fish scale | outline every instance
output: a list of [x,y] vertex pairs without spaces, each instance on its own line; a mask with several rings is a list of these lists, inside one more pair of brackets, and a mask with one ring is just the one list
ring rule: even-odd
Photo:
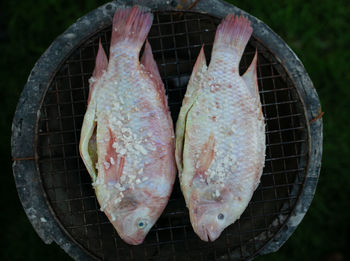
[[[136,81],[132,78],[127,77],[126,79],[123,79],[116,83],[112,81],[104,85],[105,89],[99,93],[97,110],[102,114],[98,117],[105,117],[109,119],[109,114],[121,116],[122,126],[113,126],[112,130],[118,137],[123,136],[122,129],[133,130],[131,135],[136,135],[136,137],[146,137],[145,133],[141,129],[147,130],[149,126],[148,125],[147,117],[143,117],[143,113],[133,110],[138,100],[142,97],[148,100],[154,100],[155,98],[154,92],[146,90],[152,86],[141,81]],[[141,161],[138,165],[133,164],[137,158],[128,157],[125,162],[124,169],[125,175],[131,175],[134,170],[132,167],[134,165],[134,168],[139,169],[143,166]],[[122,87],[130,85],[145,95],[141,96],[138,92],[131,96],[127,91],[129,89]],[[119,109],[114,109],[110,110],[106,109],[106,106],[111,107],[117,104]],[[120,145],[115,149],[120,152],[125,146]],[[124,64],[120,62],[122,68],[128,67],[128,63]],[[137,80],[141,75],[134,75]],[[123,97],[123,102],[120,101],[120,97]],[[127,114],[130,119],[125,119]],[[108,123],[113,125],[113,121]],[[101,161],[99,165],[104,164]],[[136,138],[136,140],[140,140],[140,138]],[[108,78],[108,75],[104,76]],[[102,178],[101,174],[100,178]]]
[[146,41],[144,51],[139,62],[139,53],[151,26],[153,15],[136,7],[116,10],[113,21],[109,62],[100,43],[92,79],[91,78],[87,111],[84,117],[79,148],[83,160],[93,180],[93,184],[98,202],[110,221],[116,229],[120,237],[127,243],[135,245],[142,243],[146,236],[161,214],[167,203],[171,193],[176,173],[174,153],[174,138],[173,127],[163,85],[152,52],[150,44]]
[[223,230],[238,219],[247,206],[260,179],[264,163],[265,151],[265,137],[264,122],[259,95],[256,74],[256,55],[246,73],[241,77],[238,72],[238,66],[245,47],[252,33],[252,29],[247,19],[229,14],[218,27],[213,48],[210,65],[203,71],[199,68],[206,68],[203,47],[198,57],[189,82],[186,93],[178,119],[176,129],[176,159],[179,172],[180,183],[190,215],[191,223],[194,230],[203,241],[212,241],[218,238]]

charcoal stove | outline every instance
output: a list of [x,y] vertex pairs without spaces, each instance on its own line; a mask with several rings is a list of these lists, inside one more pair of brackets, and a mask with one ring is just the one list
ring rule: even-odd
[[[12,144],[13,170],[17,188],[24,209],[35,230],[45,243],[57,242],[72,258],[79,260],[249,260],[259,255],[277,251],[295,230],[308,209],[314,194],[319,174],[322,148],[322,120],[319,116],[321,112],[318,96],[302,64],[292,51],[267,25],[236,7],[217,0],[185,1],[159,1],[114,1],[106,4],[82,17],[55,40],[34,66],[19,101],[13,123]],[[239,220],[225,230],[218,240],[207,243],[200,240],[192,230],[184,200],[177,181],[167,207],[142,244],[138,246],[128,245],[122,241],[98,205],[91,184],[91,179],[79,155],[78,147],[81,127],[87,103],[88,91],[88,82],[93,70],[99,38],[107,51],[109,46],[112,16],[118,6],[131,6],[135,4],[148,7],[154,14],[154,21],[148,37],[165,86],[172,117],[176,121],[189,78],[196,58],[203,43],[206,57],[210,57],[216,26],[229,13],[242,14],[250,20],[254,31],[240,64],[240,73],[247,69],[257,48],[258,54],[258,84],[266,125],[267,156],[261,182],[247,208]]]

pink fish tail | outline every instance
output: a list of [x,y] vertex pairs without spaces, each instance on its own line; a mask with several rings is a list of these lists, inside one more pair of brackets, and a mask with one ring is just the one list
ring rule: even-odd
[[226,17],[217,28],[214,44],[214,49],[218,48],[218,49],[223,47],[229,48],[233,48],[236,52],[239,57],[241,57],[246,46],[251,36],[253,30],[248,19],[242,16],[238,17],[233,14],[226,15]]
[[153,18],[153,14],[146,12],[139,7],[135,6],[131,8],[125,8],[117,10],[114,15],[113,20],[110,53],[112,54],[116,52],[121,49],[128,48],[129,50],[134,49],[139,52],[147,36],[152,24]]

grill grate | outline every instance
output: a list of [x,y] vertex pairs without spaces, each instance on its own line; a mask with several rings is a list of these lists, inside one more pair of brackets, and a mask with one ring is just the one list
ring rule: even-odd
[[[110,260],[211,260],[248,259],[257,255],[259,251],[282,227],[293,209],[302,189],[306,173],[307,151],[307,132],[304,109],[293,83],[284,69],[269,50],[253,37],[247,47],[240,65],[240,73],[244,72],[248,67],[257,48],[258,52],[258,80],[261,100],[266,121],[266,136],[267,144],[265,168],[260,184],[247,208],[238,221],[225,230],[217,241],[210,243],[201,242],[192,230],[184,200],[177,181],[167,207],[146,238],[145,242],[139,246],[129,246],[121,240],[104,214],[100,211],[91,184],[91,180],[79,155],[78,147],[81,127],[85,111],[88,94],[88,80],[92,73],[99,41],[100,37],[104,46],[108,51],[111,28],[109,27],[94,34],[77,48],[65,61],[58,70],[47,91],[41,107],[37,133],[37,163],[42,183],[49,203],[59,223],[66,233],[87,252],[97,259]],[[216,27],[220,21],[210,16],[189,12],[156,12],[153,25],[148,37],[164,83],[172,116],[175,123],[190,75],[201,46],[205,44],[205,57],[210,57]]]

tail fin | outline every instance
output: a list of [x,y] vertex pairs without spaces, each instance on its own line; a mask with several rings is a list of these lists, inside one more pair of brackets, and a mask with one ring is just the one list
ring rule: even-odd
[[239,57],[242,56],[244,50],[251,35],[253,30],[248,19],[242,16],[238,17],[233,14],[229,14],[220,24],[217,29],[213,48],[220,46],[220,45],[233,47],[236,51]]
[[141,10],[141,7],[135,6],[132,8],[120,9],[115,12],[113,19],[113,23],[111,41],[110,52],[111,54],[115,53],[118,49],[123,48],[126,46],[132,47],[139,51],[141,48],[147,36],[153,21],[153,15],[150,13]]

